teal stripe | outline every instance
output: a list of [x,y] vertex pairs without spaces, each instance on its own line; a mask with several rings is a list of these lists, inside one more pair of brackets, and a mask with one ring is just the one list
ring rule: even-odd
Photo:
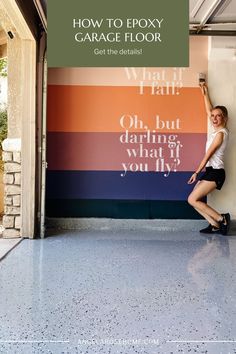
[[48,199],[46,202],[46,213],[47,217],[101,217],[121,219],[199,219],[201,218],[197,212],[185,201],[147,201],[141,200],[100,200],[66,199]]

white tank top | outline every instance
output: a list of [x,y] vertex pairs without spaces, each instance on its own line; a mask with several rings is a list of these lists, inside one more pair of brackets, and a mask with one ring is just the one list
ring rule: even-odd
[[206,165],[206,167],[209,167],[210,166],[216,169],[224,168],[224,152],[227,145],[229,133],[227,129],[225,128],[223,128],[218,131],[213,132],[209,137],[206,144],[206,151],[207,151],[214,139],[217,133],[222,132],[224,133],[224,136],[223,141],[221,145],[215,152],[209,160]]

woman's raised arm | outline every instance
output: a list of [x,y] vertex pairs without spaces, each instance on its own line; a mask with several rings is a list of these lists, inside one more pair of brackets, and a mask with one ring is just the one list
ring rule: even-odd
[[206,84],[207,83],[202,83],[204,84],[200,84],[200,87],[204,98],[205,106],[208,117],[210,117],[212,108],[213,108],[209,95],[208,88]]

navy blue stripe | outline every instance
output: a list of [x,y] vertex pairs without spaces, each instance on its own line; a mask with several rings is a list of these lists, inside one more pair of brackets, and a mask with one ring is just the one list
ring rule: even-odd
[[187,182],[192,172],[172,172],[168,177],[164,177],[163,173],[148,172],[148,173],[137,172],[133,173],[131,172],[127,173],[125,177],[121,177],[122,172],[118,171],[47,171],[47,198],[52,199],[102,199],[157,200],[186,200],[194,185],[188,185]]

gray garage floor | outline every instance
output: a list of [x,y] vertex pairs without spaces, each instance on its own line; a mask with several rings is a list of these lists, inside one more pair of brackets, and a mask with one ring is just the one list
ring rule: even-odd
[[233,235],[226,237],[221,236],[205,237],[196,232],[112,231],[74,231],[55,234],[43,240],[24,240],[4,258],[0,264],[0,352],[5,354],[62,353],[121,353],[125,354],[142,353],[154,354],[163,353],[236,353],[236,239]]

